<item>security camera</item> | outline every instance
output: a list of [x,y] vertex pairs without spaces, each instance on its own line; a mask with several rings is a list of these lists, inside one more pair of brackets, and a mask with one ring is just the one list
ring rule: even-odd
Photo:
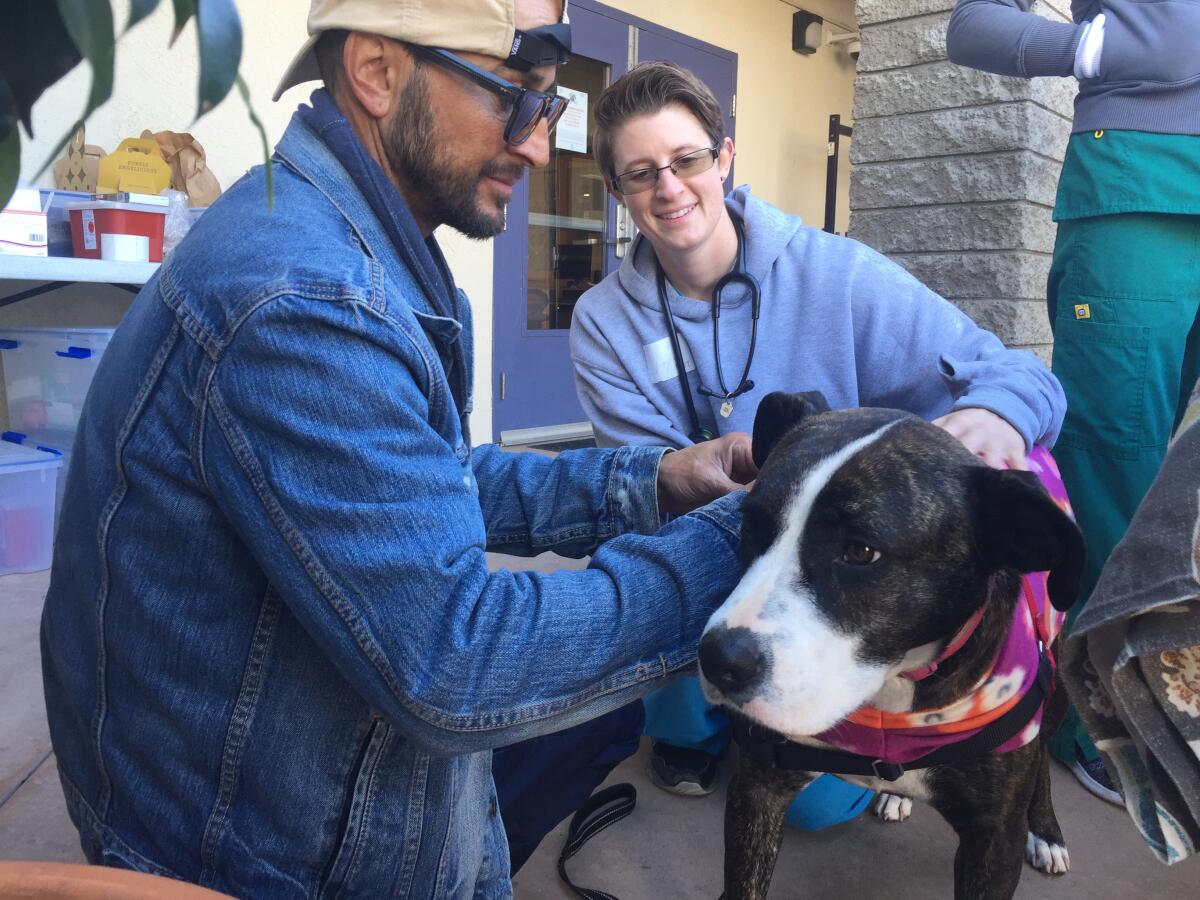
[[841,45],[852,60],[857,61],[861,50],[861,42],[859,32],[847,30],[838,30],[826,34],[825,43],[829,45]]

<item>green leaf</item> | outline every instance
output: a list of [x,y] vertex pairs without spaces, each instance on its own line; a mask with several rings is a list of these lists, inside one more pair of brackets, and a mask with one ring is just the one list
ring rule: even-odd
[[239,92],[247,108],[250,120],[259,133],[264,160],[268,208],[273,210],[273,169],[271,163],[270,150],[266,132],[253,107],[248,88],[243,78],[238,74],[236,82]]
[[17,114],[24,124],[27,133],[32,134],[31,109],[43,92],[70,71],[83,58],[68,33],[55,3],[47,2],[5,4],[3,8],[3,24],[0,28],[0,78],[7,82]]
[[109,0],[57,0],[59,12],[68,32],[76,46],[91,65],[93,72],[92,88],[82,119],[86,117],[110,98],[112,92],[115,56],[115,38],[112,11]]
[[[15,191],[19,179],[21,142],[19,129],[13,126],[6,137],[0,140],[0,208],[4,207]],[[11,97],[4,82],[0,82],[0,95],[8,95],[11,101]]]
[[237,79],[242,50],[242,27],[233,0],[196,0],[196,12],[200,57],[199,101],[197,118],[208,112],[226,97]]
[[189,20],[196,12],[196,0],[173,0],[174,11],[175,15],[175,25],[169,42],[169,46],[173,46]]
[[[92,88],[80,122],[109,99],[112,93],[115,56],[115,37],[112,10],[108,0],[57,0],[59,14],[72,40],[91,65],[93,72]],[[80,123],[76,122],[59,141],[35,177],[39,177],[50,167],[66,145]]]
[[157,8],[160,0],[131,0],[130,12],[128,21],[125,27],[126,32],[139,22],[145,18]]

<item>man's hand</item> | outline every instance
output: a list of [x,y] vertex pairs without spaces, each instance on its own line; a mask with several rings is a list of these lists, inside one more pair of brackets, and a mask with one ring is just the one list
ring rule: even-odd
[[1008,468],[1027,470],[1025,441],[1012,425],[995,413],[981,408],[963,408],[933,420],[933,424],[941,427],[958,439],[972,452],[993,468],[1002,469]]
[[658,504],[661,513],[681,514],[688,512],[732,491],[746,486],[758,474],[752,458],[750,435],[743,433],[732,433],[719,438],[665,454],[662,458],[658,473]]

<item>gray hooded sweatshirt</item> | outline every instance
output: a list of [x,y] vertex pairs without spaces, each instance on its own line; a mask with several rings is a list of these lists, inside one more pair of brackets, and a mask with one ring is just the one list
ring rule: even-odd
[[[1027,446],[1054,444],[1066,409],[1062,388],[1041,361],[1030,353],[1006,349],[999,340],[890,260],[860,243],[801,225],[801,221],[754,197],[744,185],[725,198],[730,213],[743,221],[746,238],[746,269],[761,284],[761,310],[756,347],[749,374],[755,388],[732,401],[730,415],[721,416],[722,400],[702,395],[698,388],[718,389],[710,303],[681,297],[667,281],[668,302],[678,328],[688,373],[688,385],[702,426],[718,434],[751,430],[758,402],[771,391],[821,391],[833,408],[871,406],[901,409],[931,419],[956,408],[981,407],[1001,415],[1022,434]],[[692,429],[656,286],[654,249],[641,234],[633,242],[619,270],[585,293],[576,306],[570,337],[578,394],[601,446],[654,443],[676,447],[688,446]],[[732,390],[742,372],[752,332],[750,290],[730,288],[722,298],[719,322],[720,350],[726,384]]]

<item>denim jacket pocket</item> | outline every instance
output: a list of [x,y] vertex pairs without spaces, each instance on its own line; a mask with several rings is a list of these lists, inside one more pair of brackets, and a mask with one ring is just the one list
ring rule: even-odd
[[[463,325],[453,319],[431,315],[414,309],[413,314],[429,342],[437,357],[438,365],[435,369],[444,388],[436,392],[448,400],[453,395],[447,375],[451,370],[455,357],[455,342],[462,340]],[[462,428],[457,423],[451,424],[448,419],[457,419],[464,411],[459,410],[452,416],[446,416],[447,421],[442,421],[442,415],[436,415],[437,420],[431,423],[446,437],[450,429],[457,431]],[[454,404],[448,402],[431,406],[437,413],[448,412]],[[470,390],[470,379],[464,376],[468,393]]]
[[358,754],[346,780],[347,788],[343,801],[343,809],[336,840],[332,845],[336,848],[318,894],[319,898],[335,898],[340,895],[343,885],[354,881],[354,870],[359,861],[360,851],[367,845],[368,837],[364,820],[369,807],[370,794],[376,768],[382,756],[382,750],[390,728],[378,715],[373,715],[361,742]]

